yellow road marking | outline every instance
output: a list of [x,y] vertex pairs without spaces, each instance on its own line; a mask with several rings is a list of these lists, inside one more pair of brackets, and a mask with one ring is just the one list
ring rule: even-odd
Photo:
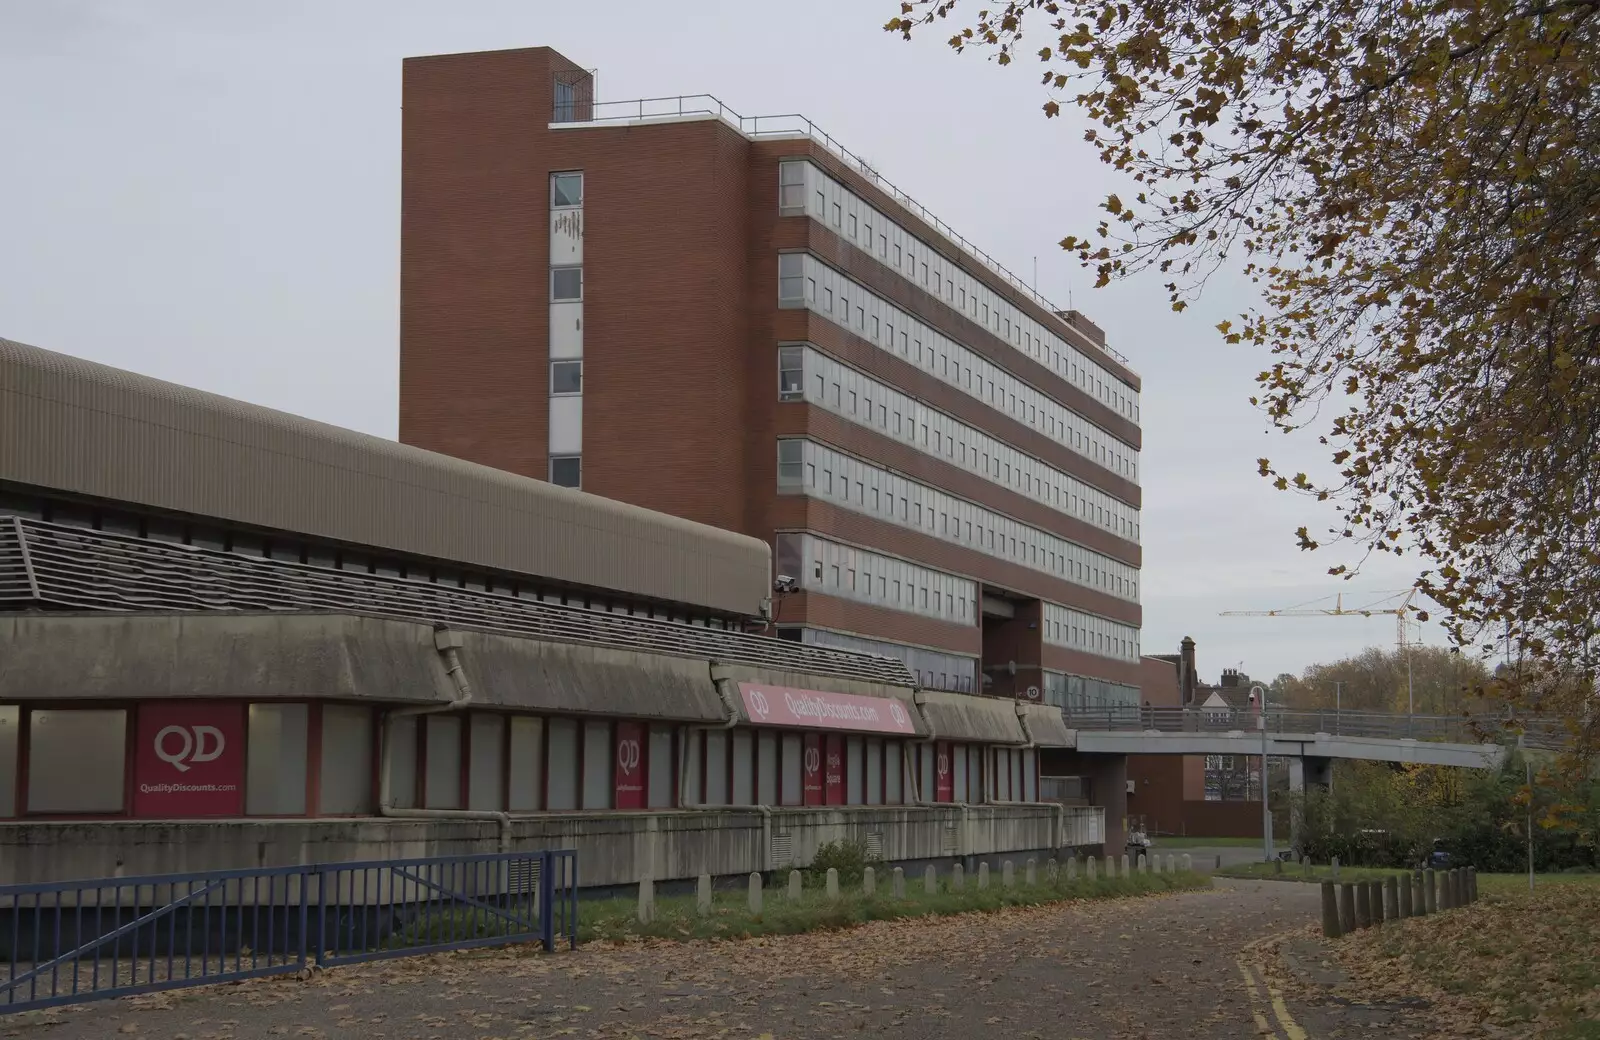
[[1249,994],[1251,1006],[1251,1012],[1260,1035],[1277,1039],[1277,1034],[1270,1025],[1265,1015],[1262,1011],[1262,999],[1253,976],[1242,958],[1236,958],[1236,963],[1244,979]]
[[1257,970],[1261,971],[1263,983],[1267,988],[1271,997],[1271,1003],[1273,1011],[1282,1027],[1287,1040],[1307,1040],[1307,1033],[1292,1017],[1287,1008],[1283,995],[1279,989],[1267,982],[1265,973],[1258,964]]

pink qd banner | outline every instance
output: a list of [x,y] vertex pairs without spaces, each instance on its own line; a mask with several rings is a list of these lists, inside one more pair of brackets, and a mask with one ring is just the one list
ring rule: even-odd
[[739,682],[739,690],[747,713],[753,724],[913,735],[916,731],[907,704],[896,699],[880,698]]

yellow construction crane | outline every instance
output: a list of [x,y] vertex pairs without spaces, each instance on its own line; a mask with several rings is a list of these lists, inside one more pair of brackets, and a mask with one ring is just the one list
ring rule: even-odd
[[[1221,612],[1220,616],[1279,617],[1355,616],[1367,617],[1393,615],[1397,621],[1397,650],[1404,651],[1407,665],[1408,712],[1414,713],[1410,646],[1414,644],[1408,633],[1408,616],[1417,611],[1412,602],[1417,593],[1414,588],[1406,591],[1380,594],[1381,598],[1368,605],[1348,608],[1344,607],[1342,593],[1336,595],[1334,607],[1314,607],[1314,603],[1324,602],[1327,597],[1294,607],[1271,610],[1238,610]],[[1397,598],[1401,599],[1397,606],[1380,606]]]

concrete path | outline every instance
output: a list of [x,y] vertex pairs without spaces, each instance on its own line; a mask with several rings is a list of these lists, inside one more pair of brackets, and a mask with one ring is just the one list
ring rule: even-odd
[[94,1004],[0,1021],[0,1035],[55,1040],[106,1040],[142,1036],[167,1040],[250,1040],[273,1037],[428,1038],[694,1038],[951,1037],[1246,1040],[1268,1036],[1300,1040],[1275,1013],[1264,984],[1240,966],[1252,942],[1308,926],[1319,899],[1314,885],[1219,881],[1215,890],[1149,899],[1084,903],[912,922],[883,922],[848,932],[706,944],[652,944],[548,956],[520,951],[486,951],[397,960],[331,970],[310,980],[276,979]]

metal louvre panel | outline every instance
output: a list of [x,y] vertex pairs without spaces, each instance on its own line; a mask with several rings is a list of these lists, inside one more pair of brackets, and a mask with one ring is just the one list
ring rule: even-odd
[[[752,665],[908,687],[916,685],[903,661],[761,636],[553,604],[403,578],[340,571],[19,518],[0,520],[0,602],[6,602],[7,589],[24,590],[11,600],[44,607],[96,611],[342,611],[428,623],[442,623],[540,639]],[[25,563],[31,559],[35,592],[30,593]],[[7,553],[6,531],[18,550]]]
[[27,604],[36,599],[36,591],[33,586],[20,521],[7,518],[0,517],[0,604],[12,603]]
[[753,616],[770,594],[770,549],[760,540],[386,440],[0,338],[0,480],[466,564]]

